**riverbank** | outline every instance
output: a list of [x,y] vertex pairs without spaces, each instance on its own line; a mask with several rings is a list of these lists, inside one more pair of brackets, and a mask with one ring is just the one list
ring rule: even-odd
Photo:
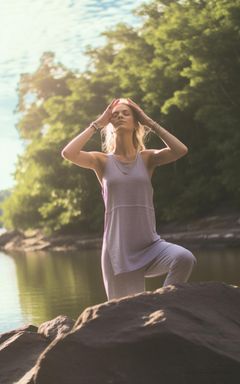
[[[240,246],[240,212],[232,212],[213,215],[191,220],[184,222],[174,222],[166,224],[162,224],[157,230],[161,237],[167,241],[193,248],[212,248],[235,247]],[[25,231],[13,230],[0,234],[0,250],[18,250],[25,251],[50,250],[59,251],[89,249],[100,249],[102,245],[102,236],[79,234],[80,235],[58,234],[54,234],[51,236],[45,236],[42,230],[37,230]]]

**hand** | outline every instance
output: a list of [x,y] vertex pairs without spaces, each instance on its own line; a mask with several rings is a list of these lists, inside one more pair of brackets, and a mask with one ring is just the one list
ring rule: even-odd
[[112,110],[115,105],[118,101],[118,99],[113,99],[112,101],[101,115],[94,121],[99,127],[99,129],[101,129],[109,123],[111,123],[110,122],[112,115]]
[[147,115],[136,103],[131,100],[132,99],[127,98],[128,103],[137,113],[139,121],[142,125],[146,125],[150,127],[152,126],[153,120],[148,116]]

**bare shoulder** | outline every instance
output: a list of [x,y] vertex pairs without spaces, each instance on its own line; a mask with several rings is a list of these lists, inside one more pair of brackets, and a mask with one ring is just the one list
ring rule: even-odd
[[93,163],[94,165],[92,168],[94,171],[97,177],[99,182],[101,185],[102,187],[102,180],[108,157],[107,153],[94,151],[93,150],[92,155],[95,160]]
[[92,155],[98,164],[102,165],[103,166],[104,166],[107,160],[108,156],[106,153],[98,151],[91,151]]
[[155,149],[147,149],[140,151],[142,157],[148,169],[150,169],[153,165],[153,161],[152,161],[154,150]]
[[155,167],[163,165],[174,162],[183,156],[186,155],[187,151],[184,151],[180,154],[176,154],[171,148],[167,147],[166,148],[160,149],[150,149],[143,151],[146,158],[146,160],[150,169],[154,169]]
[[140,152],[143,158],[144,157],[146,159],[147,159],[151,158],[151,154],[152,156],[153,149],[145,149],[141,151]]
[[150,178],[152,177],[155,168],[154,164],[152,160],[152,156],[153,150],[151,149],[147,149],[140,151],[140,153],[144,162]]
[[74,155],[65,154],[64,158],[81,167],[95,170],[102,166],[106,160],[107,156],[105,153],[98,151],[82,151],[82,150],[73,156]]

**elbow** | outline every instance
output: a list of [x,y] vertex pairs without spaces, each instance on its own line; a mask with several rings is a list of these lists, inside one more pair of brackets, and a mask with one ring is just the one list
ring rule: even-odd
[[61,156],[65,159],[67,159],[67,155],[65,150],[63,149],[61,153]]
[[187,155],[188,151],[188,148],[186,147],[184,147],[179,155],[179,159],[180,158],[184,156]]

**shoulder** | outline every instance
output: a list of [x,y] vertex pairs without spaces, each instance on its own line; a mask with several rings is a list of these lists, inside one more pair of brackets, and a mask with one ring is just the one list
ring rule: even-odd
[[109,156],[110,155],[104,152],[96,151],[92,151],[91,154],[94,160],[95,166],[95,168],[104,168],[107,160]]
[[156,150],[152,149],[145,149],[141,151],[140,152],[140,153],[143,159],[145,160],[146,164],[150,165],[152,162],[153,157],[154,155],[154,151]]
[[108,154],[100,151],[92,151],[90,152],[91,154],[95,159],[100,160],[107,158]]

